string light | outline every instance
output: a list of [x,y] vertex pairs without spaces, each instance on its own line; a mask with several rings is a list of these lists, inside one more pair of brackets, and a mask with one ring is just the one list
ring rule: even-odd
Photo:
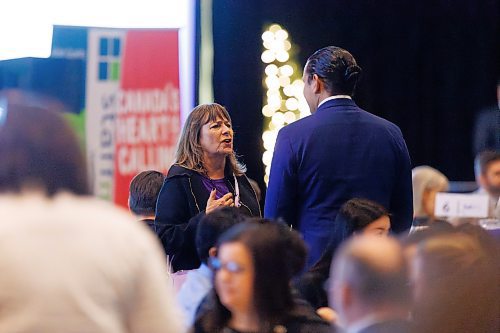
[[265,118],[265,129],[262,135],[263,146],[265,150],[262,157],[262,161],[265,166],[265,172],[264,181],[268,184],[271,165],[275,144],[279,130],[288,124],[293,122],[310,114],[309,109],[303,95],[303,89],[304,85],[301,78],[302,74],[300,68],[295,60],[290,57],[293,52],[293,46],[289,39],[289,33],[278,24],[271,24],[262,35],[263,45],[264,49],[261,56],[261,60],[266,64],[264,72],[263,85],[266,90],[265,99],[266,103],[262,108],[262,113]]

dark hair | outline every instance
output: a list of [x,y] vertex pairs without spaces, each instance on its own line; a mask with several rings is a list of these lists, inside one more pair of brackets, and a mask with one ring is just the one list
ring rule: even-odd
[[161,172],[150,170],[141,172],[134,177],[131,182],[129,188],[129,206],[131,211],[136,214],[146,216],[155,214],[156,204],[159,193],[164,181],[165,177]]
[[434,236],[424,241],[417,247],[416,258],[421,264],[422,293],[415,303],[413,314],[416,322],[420,327],[419,331],[434,332],[497,332],[499,322],[497,317],[498,305],[498,262],[494,261],[493,254],[478,241],[477,235],[470,235],[462,230],[454,234]]
[[0,192],[11,192],[18,193],[27,188],[35,187],[44,190],[50,197],[60,191],[67,191],[80,195],[85,195],[89,193],[87,180],[86,165],[75,134],[61,114],[40,108],[14,104],[10,104],[2,110],[0,129]]
[[390,216],[389,212],[381,205],[370,200],[357,198],[353,198],[343,204],[340,209],[336,217],[333,230],[327,247],[318,261],[311,267],[310,272],[319,272],[327,277],[329,273],[331,262],[335,252],[342,242],[356,232],[360,231],[370,224],[374,221],[384,216]]
[[[271,327],[280,323],[293,309],[293,303],[290,282],[291,278],[301,270],[305,263],[306,257],[306,247],[300,235],[282,223],[274,222],[261,224],[251,223],[244,223],[234,226],[221,236],[218,243],[218,248],[226,243],[241,242],[248,249],[252,256],[255,274],[254,281],[254,304],[259,317],[262,332],[270,331]],[[205,313],[204,329],[208,332],[218,332],[226,325],[231,315],[229,311],[220,301],[216,293],[209,313]]]
[[495,151],[488,150],[480,152],[476,155],[475,162],[475,171],[476,175],[485,174],[487,171],[489,164],[496,161],[500,161],[500,151]]
[[327,91],[332,94],[336,94],[353,95],[362,70],[357,64],[353,56],[347,51],[341,48],[333,46],[328,46],[317,51],[308,58],[305,70],[309,83],[315,73],[323,82]]
[[208,252],[210,248],[215,247],[218,239],[223,233],[236,224],[246,221],[248,219],[247,215],[243,214],[240,209],[233,207],[223,207],[217,209],[203,217],[198,224],[196,232],[196,238],[195,243],[197,252],[201,262],[206,264],[209,256]]

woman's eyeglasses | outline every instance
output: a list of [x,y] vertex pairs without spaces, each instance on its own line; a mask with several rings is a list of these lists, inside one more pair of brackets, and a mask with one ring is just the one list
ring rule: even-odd
[[232,273],[240,273],[244,271],[244,268],[239,264],[233,261],[229,261],[225,263],[222,263],[219,259],[215,257],[211,257],[210,259],[209,257],[209,267],[215,271],[220,271],[218,270],[224,269],[229,272]]

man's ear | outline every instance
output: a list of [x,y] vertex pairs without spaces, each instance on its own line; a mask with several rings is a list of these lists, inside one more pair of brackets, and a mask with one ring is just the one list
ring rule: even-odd
[[313,74],[311,81],[313,93],[317,94],[321,93],[322,90],[324,90],[324,85],[322,81],[317,74]]
[[216,247],[211,247],[208,252],[210,258],[211,257],[216,257],[217,255],[217,251]]

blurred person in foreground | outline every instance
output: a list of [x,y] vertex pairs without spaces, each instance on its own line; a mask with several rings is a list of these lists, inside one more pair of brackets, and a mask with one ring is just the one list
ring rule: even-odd
[[369,234],[374,235],[385,236],[389,233],[390,225],[390,219],[389,214],[385,208],[378,204],[372,201],[364,199],[355,198],[346,202],[340,209],[335,221],[335,231],[332,235],[331,239],[327,248],[319,260],[304,274],[298,280],[295,285],[300,294],[316,309],[328,306],[328,300],[326,284],[329,277],[331,263],[336,251],[344,241],[352,236],[356,236]]
[[360,197],[374,201],[388,209],[392,215],[392,230],[397,233],[405,231],[411,227],[412,211],[411,166],[409,154],[400,129],[394,124],[359,108],[353,100],[354,91],[361,74],[361,69],[352,55],[340,47],[328,46],[317,51],[308,58],[303,75],[304,95],[312,114],[284,127],[279,131],[274,151],[265,205],[265,218],[282,218],[295,229],[301,232],[310,250],[307,264],[308,268],[317,261],[327,246],[330,234],[334,228],[336,215],[342,204],[351,198]]
[[171,333],[182,332],[182,324],[174,305],[172,292],[169,287],[165,260],[158,241],[144,226],[139,224],[127,211],[88,196],[85,163],[76,140],[69,126],[59,114],[42,109],[11,104],[1,110],[0,133],[0,269],[0,332],[38,332],[42,333],[77,332],[128,333],[132,332]]
[[439,171],[429,166],[419,166],[412,169],[413,202],[414,215],[411,232],[423,229],[433,223],[442,221],[435,216],[435,206],[436,194],[440,192],[446,192],[449,187],[449,182],[447,177]]
[[342,246],[335,257],[332,267],[330,289],[330,305],[338,314],[338,325],[342,327],[346,333],[373,333],[377,332],[394,333],[416,332],[411,322],[408,320],[411,300],[410,291],[408,286],[407,267],[401,246],[394,238],[382,238],[371,235],[364,235],[353,239]]
[[235,207],[221,207],[206,215],[201,219],[198,225],[196,235],[196,247],[201,263],[200,267],[196,269],[188,271],[185,281],[177,294],[177,298],[186,315],[186,320],[187,326],[191,326],[194,322],[195,314],[202,301],[213,287],[213,272],[208,263],[210,259],[216,257],[217,253],[216,246],[218,238],[226,231],[233,226],[247,220],[247,216],[241,213],[239,209]]
[[217,248],[217,258],[211,261],[211,267],[215,270],[214,281],[214,291],[201,310],[192,331],[198,333],[210,333],[214,332],[235,333],[253,332],[266,333],[323,333],[330,332],[329,324],[321,319],[310,305],[303,301],[293,298],[290,286],[290,279],[302,269],[306,258],[305,244],[297,233],[284,224],[278,223],[257,224],[253,223],[243,223],[233,227],[220,237]]
[[220,207],[227,206],[236,206],[246,214],[257,217],[262,216],[256,194],[245,174],[245,167],[237,161],[233,146],[234,134],[230,116],[224,107],[216,103],[198,105],[192,110],[185,123],[179,140],[174,164],[170,169],[158,197],[156,213],[156,223],[165,251],[170,258],[174,271],[194,269],[201,264],[196,251],[195,240],[196,227],[202,217]]
[[488,235],[478,226],[464,225],[468,230],[459,230],[451,234],[443,234],[430,237],[418,245],[411,264],[411,281],[413,286],[414,300],[413,318],[420,332],[459,333],[473,332],[478,333],[491,333],[499,331],[499,277],[498,260],[493,259],[496,253],[489,253],[494,247],[493,243],[482,245],[480,240]]
[[158,231],[155,222],[155,216],[156,204],[159,192],[163,184],[165,177],[160,171],[149,170],[138,173],[132,180],[129,187],[129,197],[128,202],[129,208],[139,219],[141,221],[145,223],[155,232]]

